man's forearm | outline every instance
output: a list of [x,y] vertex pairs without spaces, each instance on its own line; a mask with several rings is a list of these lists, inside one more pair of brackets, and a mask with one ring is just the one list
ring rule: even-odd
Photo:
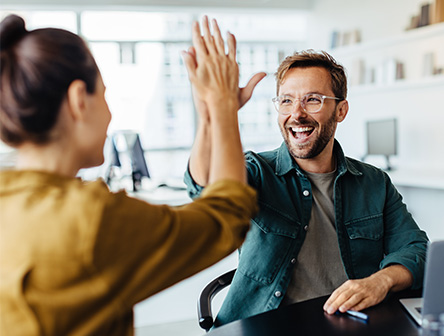
[[[234,179],[246,184],[246,176],[245,163],[240,136],[238,128],[238,118],[237,114],[238,104],[238,100],[227,100],[225,99],[221,102],[214,103],[215,109],[221,109],[221,105],[228,112],[224,113],[215,113],[211,121],[211,136],[212,146],[210,172],[209,177],[209,182],[212,183],[218,179]],[[235,110],[235,113],[230,112]]]
[[373,274],[369,279],[378,279],[386,283],[389,291],[400,291],[410,287],[413,282],[413,276],[409,270],[405,266],[394,264],[396,265],[391,265]]
[[190,173],[194,181],[198,184],[202,186],[206,186],[209,181],[210,162],[211,156],[211,133],[210,128],[209,121],[200,120],[196,134],[195,140],[191,151],[189,165]]

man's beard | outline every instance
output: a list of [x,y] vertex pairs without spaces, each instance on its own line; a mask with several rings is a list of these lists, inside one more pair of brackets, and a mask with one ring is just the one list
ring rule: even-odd
[[[321,153],[334,135],[336,127],[336,117],[334,112],[328,120],[321,132],[321,133],[315,140],[308,143],[300,146],[296,145],[290,141],[289,136],[289,130],[284,127],[280,125],[280,130],[287,147],[289,151],[293,158],[302,159],[310,159],[315,157]],[[302,126],[307,125],[314,126],[307,122],[303,122],[298,124],[298,126]],[[307,147],[309,151],[304,151]],[[317,127],[318,123],[314,122]]]

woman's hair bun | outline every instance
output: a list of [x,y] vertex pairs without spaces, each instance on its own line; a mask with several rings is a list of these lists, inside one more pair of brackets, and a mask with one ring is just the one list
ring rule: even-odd
[[6,17],[0,24],[0,49],[2,50],[6,49],[10,47],[17,42],[24,36],[28,33],[25,27],[25,23],[23,19],[16,15],[13,14]]

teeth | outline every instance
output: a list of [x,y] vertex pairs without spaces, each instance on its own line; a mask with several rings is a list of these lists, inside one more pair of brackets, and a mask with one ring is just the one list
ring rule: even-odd
[[299,127],[297,128],[292,128],[292,131],[295,132],[306,132],[312,130],[312,127]]

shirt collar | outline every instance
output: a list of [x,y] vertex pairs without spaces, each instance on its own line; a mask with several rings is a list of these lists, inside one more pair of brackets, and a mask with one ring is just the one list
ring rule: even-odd
[[[304,172],[298,165],[291,155],[284,141],[278,149],[276,167],[275,173],[279,176],[285,175],[293,169],[299,174],[304,175]],[[335,138],[333,152],[336,158],[337,162],[337,169],[338,175],[342,175],[348,171],[354,175],[362,175],[362,171],[361,173],[350,160],[346,160],[345,156],[339,143]]]

